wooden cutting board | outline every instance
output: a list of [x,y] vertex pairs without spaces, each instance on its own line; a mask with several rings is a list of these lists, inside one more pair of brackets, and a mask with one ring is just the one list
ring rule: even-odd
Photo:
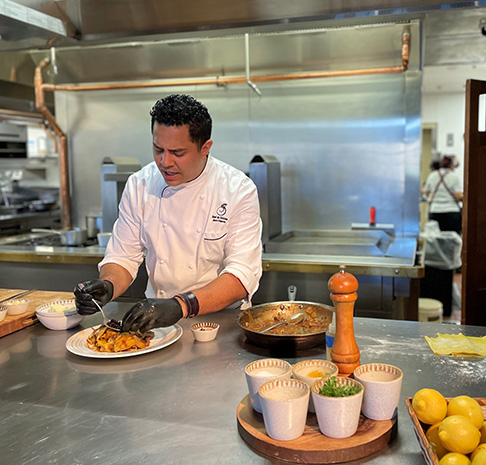
[[[13,316],[7,315],[4,320],[0,324],[0,337],[4,336],[34,324],[37,320],[35,313],[36,308],[41,305],[57,300],[62,300],[73,299],[74,297],[73,293],[69,292],[53,291],[44,291],[38,290],[26,296],[25,298],[30,300],[28,308],[26,312],[22,314]],[[0,301],[23,291],[22,289],[0,289]]]
[[265,455],[285,461],[297,463],[322,464],[345,462],[365,457],[385,447],[395,435],[397,418],[384,421],[375,421],[368,419],[361,415],[357,432],[353,436],[343,439],[336,439],[325,436],[319,431],[316,414],[308,413],[306,426],[302,436],[294,440],[288,441],[278,441],[269,437],[266,432],[262,415],[253,410],[249,394],[238,405],[237,412],[238,430],[243,439],[253,448]]

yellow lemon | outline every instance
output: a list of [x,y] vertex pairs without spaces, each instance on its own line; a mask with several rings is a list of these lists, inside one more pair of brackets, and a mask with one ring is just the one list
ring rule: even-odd
[[481,444],[472,452],[471,456],[471,460],[473,460],[478,453],[482,450],[486,450],[486,444]]
[[483,415],[481,408],[478,402],[474,399],[468,396],[463,395],[451,399],[448,405],[447,410],[447,416],[456,415],[462,415],[469,418],[475,426],[479,429],[482,427],[484,422]]
[[439,461],[439,465],[469,465],[472,463],[471,462],[468,457],[464,455],[459,453],[452,452],[447,454]]
[[481,436],[480,443],[486,443],[486,421],[484,421],[482,427],[480,429]]
[[444,419],[447,413],[447,403],[443,396],[437,390],[425,388],[416,392],[412,400],[412,407],[420,421],[426,424],[432,425]]
[[441,423],[439,427],[439,437],[444,447],[451,452],[457,452],[463,454],[468,454],[475,450],[479,443],[480,438],[480,434],[479,430],[468,418],[461,415],[453,415],[445,418]]
[[480,450],[478,454],[473,458],[472,463],[474,465],[486,465],[486,450]]
[[426,436],[434,451],[438,458],[440,459],[448,453],[448,450],[443,446],[438,434],[438,429],[440,425],[440,421],[428,428],[426,432]]

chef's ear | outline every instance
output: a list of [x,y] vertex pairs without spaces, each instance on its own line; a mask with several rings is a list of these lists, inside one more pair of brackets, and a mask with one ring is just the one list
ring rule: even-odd
[[213,144],[213,141],[211,140],[207,140],[203,145],[201,148],[201,151],[202,155],[206,157],[209,153],[210,149]]

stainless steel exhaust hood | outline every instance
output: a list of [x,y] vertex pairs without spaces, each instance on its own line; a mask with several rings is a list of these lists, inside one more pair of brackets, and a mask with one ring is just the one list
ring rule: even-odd
[[328,22],[335,24],[355,24],[398,20],[405,15],[409,18],[417,18],[427,12],[456,11],[461,9],[477,7],[477,2],[463,1],[447,3],[442,0],[429,0],[425,3],[415,0],[405,2],[394,0],[364,0],[360,2],[330,2],[326,0],[281,0],[277,1],[263,0],[185,0],[184,5],[175,0],[124,0],[110,1],[88,0],[62,0],[58,1],[42,0],[4,0],[5,8],[0,10],[0,50],[8,50],[57,47],[77,44],[81,45],[105,43],[128,42],[141,39],[148,40],[185,34],[191,36],[208,36],[223,30],[243,29],[247,32],[266,31],[307,27],[312,28],[317,23]]
[[63,21],[54,15],[46,14],[34,8],[27,7],[17,2],[9,0],[4,0],[0,9],[0,51],[9,50],[16,50],[32,48],[46,48],[61,45],[68,45],[76,42],[67,37],[66,27]]

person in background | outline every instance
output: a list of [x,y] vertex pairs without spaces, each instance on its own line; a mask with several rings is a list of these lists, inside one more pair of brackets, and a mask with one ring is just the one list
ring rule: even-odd
[[428,198],[429,204],[429,220],[434,220],[438,222],[439,226],[442,231],[454,231],[461,235],[462,227],[461,203],[463,196],[462,182],[460,178],[454,171],[458,164],[457,158],[453,155],[446,155],[441,159],[439,169],[433,171],[429,174],[424,187],[424,191]]
[[212,120],[206,107],[191,96],[175,94],[157,101],[150,112],[154,161],[129,177],[119,205],[119,216],[115,224],[104,258],[99,265],[99,278],[79,283],[74,290],[77,309],[80,314],[94,314],[97,310],[92,298],[103,305],[124,293],[136,277],[139,267],[144,259],[148,275],[146,298],[132,307],[122,319],[122,331],[147,331],[153,328],[173,325],[182,317],[190,317],[217,311],[230,306],[245,308],[250,306],[251,297],[256,292],[262,272],[261,258],[262,248],[261,241],[262,227],[256,185],[244,173],[210,155]]
[[[425,187],[425,182],[424,182],[420,190],[421,194],[421,201],[426,202],[428,202],[428,195],[426,194]],[[431,172],[439,169],[440,167],[440,161],[432,161],[429,166],[429,168]]]

